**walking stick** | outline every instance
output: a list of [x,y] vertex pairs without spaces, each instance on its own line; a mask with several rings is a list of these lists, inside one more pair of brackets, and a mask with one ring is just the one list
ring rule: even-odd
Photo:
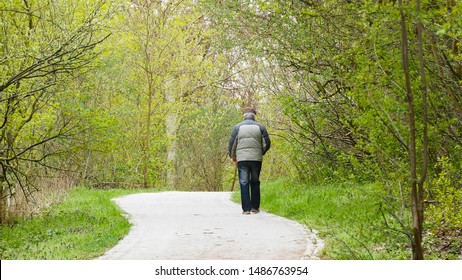
[[235,168],[234,169],[234,174],[231,188],[231,192],[235,191],[234,190],[234,188],[237,176],[237,163],[234,163]]

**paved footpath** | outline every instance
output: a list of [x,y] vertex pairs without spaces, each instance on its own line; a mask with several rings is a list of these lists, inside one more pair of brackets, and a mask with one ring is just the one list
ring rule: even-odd
[[206,259],[267,260],[277,260],[316,259],[319,252],[323,245],[321,240],[316,237],[315,233],[295,222],[265,212],[249,215],[243,215],[240,205],[230,201],[230,192],[164,192],[135,194],[115,199],[116,203],[126,212],[133,226],[128,235],[98,259],[111,260],[121,259],[128,260],[202,260]]

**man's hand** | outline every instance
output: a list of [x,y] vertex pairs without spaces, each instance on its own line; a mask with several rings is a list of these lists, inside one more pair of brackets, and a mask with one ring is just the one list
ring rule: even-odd
[[233,157],[232,159],[233,163],[237,163],[237,161],[236,157]]

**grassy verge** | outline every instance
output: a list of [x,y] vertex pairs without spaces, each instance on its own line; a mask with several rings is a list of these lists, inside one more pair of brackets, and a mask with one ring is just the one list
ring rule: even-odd
[[[384,221],[380,206],[382,199],[377,186],[373,184],[363,185],[350,185],[346,184],[338,185],[312,186],[305,185],[301,186],[282,180],[262,185],[262,209],[304,224],[309,228],[316,229],[325,243],[321,258],[328,259],[345,259],[349,260],[368,259],[410,259],[410,252],[407,247],[408,241],[404,234],[397,232],[398,226],[395,221],[389,220],[387,226]],[[235,201],[239,201],[239,194],[237,193],[233,196]]]
[[101,255],[109,248],[113,247],[120,239],[128,233],[130,226],[129,222],[121,215],[121,210],[110,200],[115,197],[133,193],[135,191],[117,190],[97,190],[79,187],[70,191],[69,195],[63,203],[51,207],[48,212],[37,217],[17,221],[13,226],[0,226],[0,256],[2,260],[20,260],[24,259],[33,260],[79,260],[92,259]]

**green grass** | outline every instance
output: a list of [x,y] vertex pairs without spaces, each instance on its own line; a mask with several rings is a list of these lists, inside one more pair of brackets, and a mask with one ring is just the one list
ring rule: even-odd
[[[301,223],[312,229],[316,229],[325,243],[325,247],[320,258],[327,259],[353,260],[370,259],[409,259],[411,254],[408,248],[408,240],[405,235],[397,231],[399,225],[392,219],[388,219],[388,226],[386,226],[380,207],[382,201],[379,187],[374,184],[358,185],[346,184],[318,186],[300,185],[284,180],[262,184],[261,189],[262,200],[261,205],[262,209]],[[232,200],[240,201],[240,193],[235,193]]]
[[98,190],[79,187],[71,190],[65,202],[51,207],[48,212],[33,218],[19,220],[11,226],[0,226],[0,256],[2,260],[79,260],[92,259],[101,255],[108,249],[112,247],[129,232],[130,224],[122,215],[122,211],[111,200],[112,198],[132,193],[135,191],[117,190]]
[[[380,186],[373,184],[360,185],[354,184],[332,184],[321,186],[298,185],[286,180],[262,184],[262,209],[304,224],[309,228],[317,230],[326,245],[320,258],[327,259],[410,259],[411,254],[407,238],[398,231],[400,227],[396,221],[388,217],[388,225],[385,224],[380,205],[383,201]],[[118,243],[129,231],[130,225],[118,207],[110,199],[136,192],[155,191],[142,189],[134,191],[120,190],[98,190],[79,187],[72,190],[64,202],[51,207],[48,212],[33,218],[19,220],[11,226],[0,226],[0,256],[2,260],[19,260],[24,259],[37,260],[77,260],[94,259]],[[427,255],[426,258],[433,259],[457,258],[457,256],[449,256]],[[233,199],[239,202],[239,193],[234,193]]]

